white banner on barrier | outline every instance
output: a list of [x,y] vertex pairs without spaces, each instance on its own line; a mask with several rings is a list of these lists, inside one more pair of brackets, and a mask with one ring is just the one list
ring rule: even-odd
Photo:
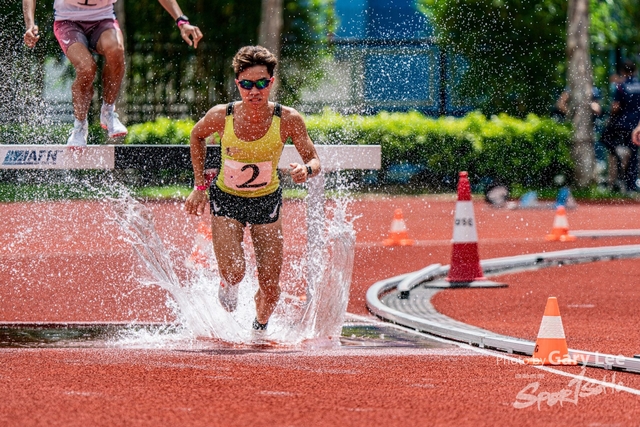
[[114,169],[114,146],[94,146],[83,148],[70,148],[64,145],[18,145],[4,146],[0,145],[0,169]]
[[[115,145],[91,145],[81,149],[71,149],[64,145],[0,145],[0,169],[115,169]],[[381,147],[377,145],[315,145],[324,171],[331,171],[347,169],[381,169]],[[301,163],[302,161],[294,145],[285,145],[278,167],[282,169],[290,169],[289,164],[293,162]],[[128,146],[117,146],[122,150],[127,150]],[[186,146],[178,146],[182,149]],[[161,146],[164,148],[172,146]]]
[[459,201],[456,203],[454,223],[453,242],[456,243],[468,243],[477,242],[478,240],[477,232],[475,223],[474,212],[472,201]]
[[[381,169],[381,147],[378,145],[315,145],[316,150],[320,159],[323,171],[328,171],[352,169]],[[294,162],[298,163],[302,162],[301,158],[295,147],[289,144],[284,146],[284,149],[278,165],[279,169],[290,169],[289,164]]]

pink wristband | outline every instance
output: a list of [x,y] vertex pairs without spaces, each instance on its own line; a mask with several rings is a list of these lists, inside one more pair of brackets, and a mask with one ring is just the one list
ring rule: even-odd
[[208,187],[207,185],[196,185],[194,188],[195,190],[200,191],[205,191],[209,188]]
[[182,25],[189,24],[189,21],[183,20],[179,20],[177,24],[178,27],[181,27]]

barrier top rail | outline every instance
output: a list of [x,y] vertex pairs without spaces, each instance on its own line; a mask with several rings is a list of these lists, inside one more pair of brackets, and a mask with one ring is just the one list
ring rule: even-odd
[[[190,146],[186,145],[90,145],[81,149],[71,148],[64,145],[0,145],[0,169],[93,169],[100,170],[123,169],[153,170],[162,169],[180,169],[191,170]],[[330,171],[348,169],[381,169],[381,149],[379,145],[315,145],[324,171]],[[287,169],[292,162],[301,162],[301,158],[293,145],[285,145],[279,164],[279,169]],[[207,146],[206,168],[218,167],[220,163],[220,145]]]

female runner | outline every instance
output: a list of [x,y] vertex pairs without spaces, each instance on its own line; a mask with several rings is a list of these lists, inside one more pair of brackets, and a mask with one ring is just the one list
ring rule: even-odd
[[[253,330],[264,331],[280,297],[279,279],[283,260],[283,240],[281,214],[282,194],[277,168],[284,144],[289,138],[295,146],[304,163],[291,163],[289,173],[295,183],[301,183],[320,172],[320,162],[301,115],[294,109],[269,101],[277,59],[266,48],[259,46],[246,46],[239,50],[232,61],[241,101],[213,106],[193,128],[189,139],[196,187],[186,200],[185,207],[188,214],[202,215],[208,201],[212,218],[213,247],[221,276],[219,295],[220,302],[227,311],[235,311],[239,285],[245,274],[245,259],[243,245],[244,228],[249,227],[256,257],[259,288],[255,296],[256,312]],[[204,166],[206,151],[205,139],[217,132],[221,141],[221,166],[219,174],[210,186],[206,185]]]

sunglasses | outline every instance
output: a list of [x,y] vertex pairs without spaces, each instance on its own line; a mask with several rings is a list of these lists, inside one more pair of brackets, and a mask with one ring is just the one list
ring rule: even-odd
[[271,82],[271,78],[263,78],[256,81],[246,80],[241,80],[237,81],[241,88],[245,89],[246,90],[250,90],[255,86],[257,89],[262,90],[268,87]]

